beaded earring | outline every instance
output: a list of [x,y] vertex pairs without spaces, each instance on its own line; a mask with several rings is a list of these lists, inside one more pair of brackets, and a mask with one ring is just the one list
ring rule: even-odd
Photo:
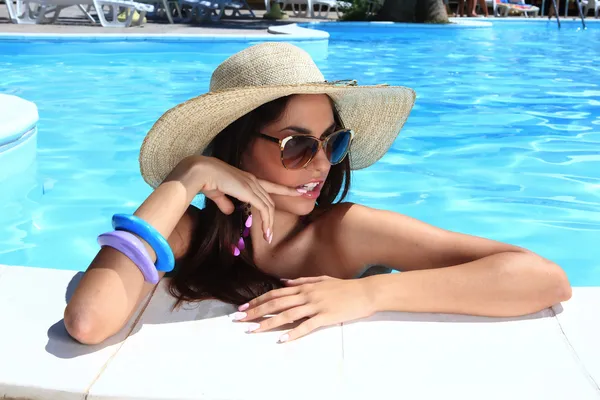
[[244,249],[246,245],[244,239],[248,237],[250,232],[250,228],[252,225],[252,216],[250,206],[249,204],[244,204],[242,210],[242,221],[245,217],[245,221],[241,230],[241,235],[236,245],[233,246],[233,255],[238,257]]

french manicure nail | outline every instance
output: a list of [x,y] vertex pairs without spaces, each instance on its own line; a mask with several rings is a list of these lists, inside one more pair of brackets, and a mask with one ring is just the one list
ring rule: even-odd
[[298,190],[296,191],[302,194],[304,194],[308,192],[306,189],[299,188],[295,190]]
[[246,332],[249,333],[254,331],[261,327],[259,323],[249,323],[246,328]]
[[240,306],[239,305],[238,311],[244,311],[248,309],[249,307],[249,303],[246,303],[244,304]]
[[232,317],[233,320],[236,321],[240,320],[246,317],[248,315],[244,312],[235,312]]
[[282,335],[279,339],[279,342],[282,343],[286,342],[289,338],[289,335],[287,334]]

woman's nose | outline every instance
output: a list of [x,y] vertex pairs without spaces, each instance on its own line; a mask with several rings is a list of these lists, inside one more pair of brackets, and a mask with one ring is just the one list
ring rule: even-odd
[[311,162],[308,166],[311,170],[312,169],[320,171],[325,171],[329,169],[331,165],[324,149],[321,145],[318,151],[313,158]]

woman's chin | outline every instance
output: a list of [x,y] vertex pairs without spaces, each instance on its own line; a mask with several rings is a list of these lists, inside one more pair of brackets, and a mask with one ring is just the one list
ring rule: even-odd
[[310,214],[314,210],[316,203],[316,199],[312,199],[301,197],[295,197],[293,198],[288,198],[280,202],[276,202],[276,208],[279,210],[290,213],[295,215],[302,216]]

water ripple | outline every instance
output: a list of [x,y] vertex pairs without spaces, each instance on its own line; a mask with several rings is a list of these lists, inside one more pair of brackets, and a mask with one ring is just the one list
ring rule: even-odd
[[[332,33],[327,56],[316,55],[317,62],[328,79],[357,79],[360,84],[391,83],[415,88],[418,100],[403,131],[384,158],[367,170],[355,171],[351,200],[404,213],[444,228],[501,240],[530,248],[564,266],[573,285],[600,285],[598,233],[600,229],[600,53],[600,25],[581,32],[567,20],[560,31],[552,24],[500,24],[490,29],[405,29],[400,26],[369,28],[331,24],[319,27]],[[0,192],[0,263],[33,265],[84,270],[97,251],[96,235],[110,228],[110,216],[116,212],[132,212],[151,190],[140,178],[137,157],[145,133],[165,110],[208,89],[211,71],[230,54],[243,48],[245,44],[189,43],[35,43],[0,43],[0,92],[20,95],[37,103],[40,113],[39,154],[35,172],[10,185],[12,190]]]

